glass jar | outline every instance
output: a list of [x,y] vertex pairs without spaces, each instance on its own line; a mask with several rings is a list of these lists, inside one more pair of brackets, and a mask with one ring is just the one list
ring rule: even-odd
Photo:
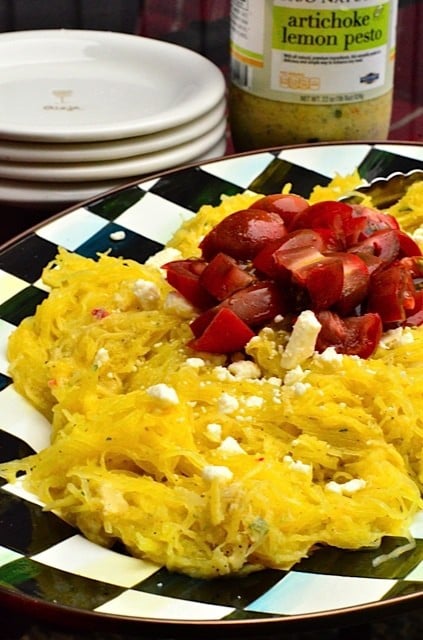
[[397,9],[397,0],[231,0],[231,66],[229,96],[229,115],[234,146],[237,151],[323,141],[360,140],[382,140],[388,137],[392,106]]

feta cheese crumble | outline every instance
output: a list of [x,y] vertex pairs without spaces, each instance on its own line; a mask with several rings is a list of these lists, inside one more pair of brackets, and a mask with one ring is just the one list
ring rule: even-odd
[[218,400],[218,409],[221,413],[228,414],[233,413],[238,410],[239,406],[239,402],[238,402],[237,398],[225,392],[223,392]]
[[232,471],[228,467],[219,465],[206,465],[202,471],[202,476],[204,480],[211,482],[214,480],[221,482],[227,482],[231,480],[233,476]]
[[142,308],[146,310],[151,310],[157,308],[160,297],[160,292],[156,284],[150,281],[142,279],[139,279],[134,282],[133,286],[133,290],[134,294],[137,298],[141,304]]
[[316,340],[322,326],[313,312],[309,310],[305,310],[298,316],[287,344],[281,355],[281,366],[285,369],[292,369],[301,364],[308,358],[313,355],[315,348]]
[[194,306],[179,293],[175,291],[170,291],[167,295],[164,302],[164,310],[175,313],[178,316],[182,318],[191,318],[195,314],[195,310]]
[[230,455],[246,454],[245,450],[241,447],[237,440],[231,436],[225,438],[217,449],[217,451]]
[[109,235],[110,239],[113,241],[121,241],[125,239],[126,238],[126,234],[125,231],[121,230],[116,230],[118,231],[111,232]]
[[177,394],[174,388],[164,383],[158,383],[147,388],[146,391],[149,396],[157,400],[165,405],[175,405],[179,404],[179,399]]
[[340,495],[345,495],[349,496],[364,488],[366,485],[366,481],[363,479],[356,478],[358,479],[352,479],[344,483],[339,483],[335,481],[331,481],[326,484],[326,488],[331,491]]
[[98,368],[104,365],[110,359],[108,350],[105,348],[99,348],[94,358],[94,359],[93,363],[94,367]]
[[228,369],[233,376],[238,379],[257,379],[261,377],[261,371],[259,367],[255,362],[247,360],[240,360],[229,364]]

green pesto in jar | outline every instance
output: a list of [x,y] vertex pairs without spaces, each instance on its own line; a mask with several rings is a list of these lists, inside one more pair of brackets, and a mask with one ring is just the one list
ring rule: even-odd
[[247,3],[243,0],[231,0],[231,80],[229,90],[229,115],[235,149],[241,151],[259,148],[324,141],[357,140],[381,140],[387,138],[391,118],[397,0],[257,0]]
[[357,140],[384,140],[388,136],[392,104],[392,90],[381,96],[366,101],[346,104],[322,105],[305,105],[266,99],[246,92],[233,84],[229,87],[229,104],[230,124],[234,148],[239,152],[261,148],[328,141]]

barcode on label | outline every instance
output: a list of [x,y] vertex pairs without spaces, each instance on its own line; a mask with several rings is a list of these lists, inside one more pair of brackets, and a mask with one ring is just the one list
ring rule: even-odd
[[231,78],[234,83],[235,84],[241,87],[245,87],[249,88],[251,83],[251,70],[249,66],[235,59],[231,59]]

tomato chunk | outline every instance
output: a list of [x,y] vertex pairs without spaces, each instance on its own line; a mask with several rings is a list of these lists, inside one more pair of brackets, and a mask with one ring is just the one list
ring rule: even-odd
[[240,266],[236,260],[223,253],[218,253],[207,265],[200,275],[200,284],[213,296],[218,300],[222,300],[237,290],[245,287],[252,283],[254,277]]
[[384,229],[399,229],[399,224],[395,217],[372,208],[365,205],[353,204],[352,207],[355,215],[366,219],[366,223],[361,234],[362,238],[368,237],[377,231]]
[[278,315],[284,315],[288,309],[288,301],[281,290],[276,283],[269,281],[262,281],[253,284],[243,289],[236,292],[220,303],[220,306],[225,306],[229,308],[251,327],[257,327],[271,321]]
[[361,316],[342,318],[338,315],[330,311],[323,311],[315,315],[322,326],[316,342],[316,350],[322,352],[329,347],[334,347],[338,353],[350,355],[355,355],[365,359],[371,356],[374,352],[378,345],[382,334],[382,322],[380,316],[375,313],[367,313]]
[[323,201],[312,205],[296,218],[295,223],[295,228],[326,228],[331,230],[335,236],[341,248],[344,249],[357,242],[366,224],[366,217],[357,215],[351,205],[342,202],[334,201]]
[[203,259],[185,259],[183,260],[177,260],[168,263],[162,266],[166,271],[166,278],[169,284],[175,288],[182,295],[194,306],[203,309],[215,304],[215,300],[207,290],[202,285],[200,281],[200,277],[207,264]]
[[401,263],[396,263],[387,268],[373,274],[370,283],[367,304],[368,311],[373,312],[378,312],[385,326],[394,323],[403,323],[407,316],[407,312],[414,309],[415,305],[415,296],[416,292],[412,277],[406,267]]
[[277,213],[256,209],[239,210],[225,218],[212,229],[203,239],[199,245],[204,259],[210,261],[217,253],[222,252],[238,260],[251,260],[268,242],[279,240],[287,234],[287,230],[281,217]]
[[343,270],[343,282],[341,295],[335,305],[335,310],[343,316],[349,316],[357,306],[362,303],[367,293],[370,279],[369,271],[367,266],[360,256],[345,251],[344,253],[330,254],[338,256],[341,261]]
[[406,326],[421,326],[423,323],[423,289],[415,292],[415,304],[414,308],[407,317],[405,323]]
[[368,253],[379,258],[383,264],[387,265],[392,262],[398,257],[400,249],[400,242],[398,232],[392,229],[383,229],[377,231],[353,246],[349,248],[349,252],[359,254]]
[[264,197],[255,202],[252,206],[252,208],[261,209],[277,213],[283,219],[288,230],[298,214],[303,212],[309,205],[306,199],[296,194],[271,194]]
[[255,334],[233,311],[226,307],[220,307],[211,314],[210,322],[205,326],[203,331],[199,337],[195,338],[188,343],[192,349],[214,353],[230,353],[241,350]]

